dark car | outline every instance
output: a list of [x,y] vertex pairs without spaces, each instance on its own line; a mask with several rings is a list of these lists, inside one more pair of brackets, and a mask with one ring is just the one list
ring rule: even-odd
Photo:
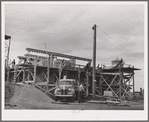
[[59,79],[58,85],[54,92],[55,99],[56,101],[60,99],[68,99],[69,101],[69,99],[73,101],[74,101],[76,94],[76,81],[73,79],[61,79],[60,81]]

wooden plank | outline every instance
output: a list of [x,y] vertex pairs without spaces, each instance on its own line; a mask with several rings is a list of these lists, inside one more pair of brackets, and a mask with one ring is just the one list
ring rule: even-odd
[[49,86],[56,86],[56,84],[46,84]]
[[29,56],[34,58],[38,57],[40,59],[47,59],[49,57],[45,56],[39,56],[31,54],[25,54],[26,58],[27,57]]
[[101,101],[97,100],[99,101],[95,100],[90,100],[92,101],[88,101],[88,103],[92,103],[99,104],[105,104],[106,102],[105,101]]
[[120,90],[119,98],[122,99],[121,92],[122,94],[122,87],[121,84],[122,86],[121,80],[122,82],[122,76],[121,78],[122,74],[120,72],[119,78]]
[[103,75],[120,75],[120,73],[100,73]]
[[28,68],[28,82],[30,79],[29,67]]
[[39,86],[35,84],[35,87],[37,87],[43,91],[46,92],[46,90]]
[[34,71],[34,78],[33,79],[35,84],[36,76],[36,67],[37,69],[36,65],[36,61],[35,59]]
[[55,96],[51,93],[49,92],[45,93],[50,95],[50,97],[53,96],[51,97]]
[[18,77],[22,70],[23,72],[23,70],[22,68],[17,75],[16,78]]
[[88,98],[89,88],[89,74],[87,70],[86,77],[87,82],[86,87],[87,85],[86,90],[86,95]]
[[48,55],[53,54],[53,56],[57,56],[67,58],[71,58],[85,61],[93,61],[91,59],[80,57],[68,55],[64,54],[58,53],[47,51],[36,49],[30,48],[26,48],[27,51],[40,53],[45,54],[50,54]]
[[56,89],[56,87],[54,87],[45,92],[46,93]]
[[38,82],[40,83],[36,83],[36,85],[47,85],[47,82]]
[[24,67],[23,69],[23,82],[25,82],[25,71],[26,71]]
[[49,84],[50,75],[49,77],[50,69],[50,61],[49,57],[50,59],[50,55],[48,58],[48,62],[47,71],[47,81]]

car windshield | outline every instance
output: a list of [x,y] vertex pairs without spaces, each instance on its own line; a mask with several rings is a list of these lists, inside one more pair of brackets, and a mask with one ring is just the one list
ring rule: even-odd
[[60,80],[59,85],[72,85],[72,81],[61,81]]

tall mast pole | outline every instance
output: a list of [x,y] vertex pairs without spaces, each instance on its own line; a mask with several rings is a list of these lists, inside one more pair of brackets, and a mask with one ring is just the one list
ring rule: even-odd
[[94,34],[93,39],[94,40],[93,43],[93,70],[92,83],[92,97],[94,100],[95,96],[95,90],[96,86],[95,88],[96,78],[95,74],[96,62],[96,26],[97,28],[96,24],[95,24],[92,29],[94,30]]

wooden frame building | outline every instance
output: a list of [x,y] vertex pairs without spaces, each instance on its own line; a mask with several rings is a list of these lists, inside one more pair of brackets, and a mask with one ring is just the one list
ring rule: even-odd
[[[86,61],[87,63],[92,61],[91,59],[74,56],[58,53],[47,51],[29,48],[25,48],[28,53],[24,55],[26,56],[17,56],[20,60],[19,64],[15,65],[15,67],[10,69],[10,73],[11,75],[10,79],[14,82],[18,84],[21,83],[33,83],[35,86],[43,91],[51,97],[53,97],[54,91],[58,82],[58,80],[63,78],[65,77],[68,79],[76,79],[77,83],[78,86],[80,82],[82,82],[85,88],[86,94],[87,97],[92,95],[92,68],[86,71],[84,69],[85,66],[83,65],[76,64],[76,60]],[[133,94],[134,92],[134,70],[140,70],[138,69],[137,69],[132,66],[124,66],[124,64],[123,60],[116,60],[112,62],[110,67],[101,67],[96,68],[96,76],[95,74],[96,79],[95,92],[97,96],[112,96],[116,98],[121,100],[123,99],[127,99],[128,96],[133,97],[130,93],[130,89],[133,88]],[[34,52],[38,54],[43,54],[47,56],[45,56],[33,55],[32,52]]]

